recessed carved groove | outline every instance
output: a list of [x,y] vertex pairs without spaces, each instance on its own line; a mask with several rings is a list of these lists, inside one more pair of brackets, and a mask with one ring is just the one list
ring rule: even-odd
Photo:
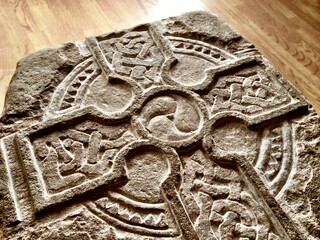
[[[319,235],[318,193],[319,173],[320,121],[303,97],[286,81],[254,47],[215,16],[197,12],[113,33],[90,37],[74,45],[81,57],[76,66],[68,67],[69,71],[59,71],[59,85],[53,89],[50,102],[39,102],[43,115],[35,112],[36,117],[23,124],[18,122],[5,127],[0,142],[0,196],[1,214],[6,236],[11,239],[53,239],[57,236],[80,239],[147,240],[151,239],[182,240],[219,240],[244,239],[249,240],[316,239]],[[76,62],[58,50],[62,65]],[[29,111],[40,106],[27,105]],[[61,66],[59,62],[47,67]]]

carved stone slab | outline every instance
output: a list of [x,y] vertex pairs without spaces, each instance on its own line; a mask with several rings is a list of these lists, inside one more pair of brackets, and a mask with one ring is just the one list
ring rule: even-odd
[[3,239],[121,239],[144,240],[158,239],[197,240],[253,240],[320,239],[320,162],[320,120],[305,100],[252,45],[216,16],[203,12],[195,12],[117,32],[90,37],[84,41],[72,42],[31,54],[19,62],[7,94],[5,109],[0,126],[0,190],[2,235]]

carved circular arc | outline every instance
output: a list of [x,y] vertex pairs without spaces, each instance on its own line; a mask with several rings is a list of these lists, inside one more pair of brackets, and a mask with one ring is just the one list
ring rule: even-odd
[[[187,231],[189,232],[189,238],[186,234],[188,240],[197,239],[197,236],[190,221],[188,219],[186,211],[180,211],[184,209],[182,204],[177,195],[177,193],[181,177],[180,172],[181,168],[179,158],[174,149],[167,146],[162,146],[154,142],[146,140],[138,140],[128,145],[119,152],[116,159],[121,159],[120,162],[126,162],[128,158],[130,158],[139,154],[143,154],[149,150],[159,151],[165,154],[165,159],[161,158],[160,161],[168,161],[169,165],[169,173],[164,181],[160,186],[162,194],[168,205],[169,213],[173,214],[173,218],[177,227],[173,228],[158,228],[155,226],[138,224],[131,218],[125,219],[120,217],[123,210],[120,211],[121,202],[124,202],[126,207],[137,208],[143,208],[145,212],[149,212],[153,209],[157,211],[163,211],[163,204],[146,203],[135,200],[114,188],[109,191],[114,191],[117,193],[108,193],[107,203],[104,203],[102,206],[94,202],[86,204],[89,210],[104,220],[112,226],[118,227],[127,232],[135,233],[157,237],[171,237],[178,236],[180,229],[183,233]],[[127,172],[128,180],[130,182],[134,176],[131,176],[127,165],[125,168]],[[111,212],[107,208],[116,208]],[[150,171],[158,171],[158,169],[150,169]]]
[[81,103],[83,99],[83,95],[86,91],[88,87],[97,76],[101,74],[101,71],[98,66],[94,62],[93,58],[91,57],[76,66],[63,80],[58,86],[52,96],[51,101],[49,105],[46,113],[46,117],[49,118],[53,116],[65,113],[75,109],[79,108]]
[[[168,37],[171,43],[173,54],[167,59],[163,65],[162,76],[163,80],[171,85],[178,86],[182,86],[186,89],[193,90],[202,90],[207,88],[211,84],[215,74],[224,70],[242,65],[252,61],[253,57],[248,57],[238,58],[224,50],[201,41],[177,37]],[[188,75],[181,75],[187,71]]]
[[[122,118],[131,114],[134,110],[140,107],[139,98],[142,94],[142,90],[135,81],[127,77],[111,74],[106,76],[92,58],[89,58],[75,67],[59,85],[53,94],[51,101],[45,114],[45,118],[50,119],[48,118],[56,117],[87,106],[94,106],[104,112],[104,114],[111,118],[118,119]],[[128,94],[125,94],[125,89]]]
[[262,179],[268,187],[273,194],[277,197],[281,195],[286,188],[286,183],[289,181],[291,172],[293,171],[293,167],[295,162],[294,145],[294,139],[292,125],[289,121],[284,121],[282,124],[272,129],[272,127],[267,129],[263,130],[261,140],[261,145],[257,160],[254,165],[255,168],[260,175],[262,175]]
[[[216,126],[228,124],[230,122],[236,122],[244,126],[247,128],[251,121],[249,117],[241,113],[237,112],[233,112],[229,111],[230,112],[222,112],[216,115],[208,121],[206,122],[205,127],[205,134],[203,140],[203,145],[211,157],[223,165],[226,164],[237,164],[239,159],[244,157],[238,153],[236,146],[230,145],[231,148],[234,148],[232,152],[224,150],[219,149],[212,141],[212,137],[219,137],[213,135],[212,132],[216,127]],[[226,144],[230,144],[232,143],[227,141],[229,140],[221,139],[221,141],[225,141]],[[241,136],[232,136],[235,137],[241,138]],[[243,140],[244,139],[239,139],[238,142]]]
[[[207,110],[204,102],[198,95],[191,91],[179,87],[167,86],[153,88],[146,93],[141,100],[142,106],[137,114],[132,119],[132,123],[137,129],[140,134],[144,137],[162,144],[174,147],[183,147],[191,144],[201,139],[204,133],[203,127],[208,118]],[[164,135],[158,134],[159,133],[158,129],[162,129],[165,133]],[[177,124],[183,125],[177,128]],[[187,120],[194,121],[193,124]]]
[[[279,146],[272,146],[271,131],[269,126],[251,131],[250,126],[254,120],[253,118],[238,112],[223,112],[216,115],[205,124],[205,135],[203,139],[203,144],[207,152],[217,161],[222,164],[234,164],[245,157],[247,162],[251,164],[261,179],[273,194],[276,196],[284,191],[291,172],[294,161],[292,127],[290,123],[286,121],[276,128],[281,131],[275,135],[274,139],[281,139],[283,145]],[[273,172],[273,177],[268,177],[271,173],[268,167],[272,169],[274,164],[273,156],[273,155],[282,154],[280,165],[278,170]],[[212,138],[217,138],[221,140],[222,144],[229,144],[232,149],[228,149],[228,151],[221,151],[217,145],[217,143],[212,142]],[[220,137],[215,135],[214,131],[221,126],[226,126],[230,129],[226,129],[224,135]],[[232,130],[238,131],[234,139],[235,141],[231,147],[232,139]],[[233,128],[229,126],[231,122],[239,125]],[[222,138],[230,138],[223,143],[224,139]],[[243,132],[241,134],[241,128],[243,128]],[[277,148],[279,152],[275,152]],[[243,146],[240,145],[241,142]]]

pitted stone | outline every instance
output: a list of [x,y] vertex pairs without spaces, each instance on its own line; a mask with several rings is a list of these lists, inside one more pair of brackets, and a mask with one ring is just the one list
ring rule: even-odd
[[5,109],[0,125],[0,178],[1,226],[6,239],[113,239],[148,240],[152,239],[185,240],[247,240],[320,239],[320,233],[320,162],[320,119],[306,100],[252,45],[217,16],[202,12],[193,12],[113,33],[103,34],[34,53],[19,61],[7,94]]

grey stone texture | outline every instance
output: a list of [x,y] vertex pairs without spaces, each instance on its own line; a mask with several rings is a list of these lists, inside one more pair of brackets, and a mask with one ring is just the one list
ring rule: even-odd
[[144,240],[158,239],[213,240],[282,240],[320,239],[320,233],[320,149],[320,119],[304,98],[252,45],[217,16],[204,12],[194,12],[117,32],[90,37],[84,41],[70,42],[63,45],[34,53],[20,60],[8,90],[0,127],[0,194],[2,239],[121,239]]

